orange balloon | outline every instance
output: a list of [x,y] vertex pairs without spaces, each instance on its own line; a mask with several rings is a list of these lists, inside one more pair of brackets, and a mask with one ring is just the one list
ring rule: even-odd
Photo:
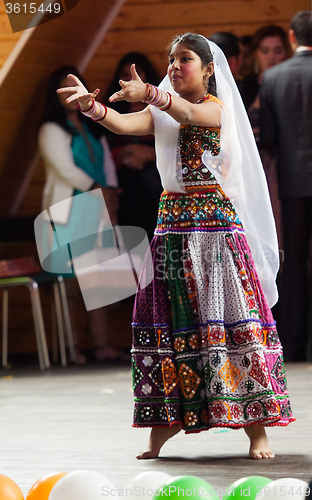
[[22,492],[19,487],[13,480],[8,477],[4,475],[0,474],[0,496],[1,500],[24,500],[24,497]]
[[49,474],[43,477],[37,481],[30,489],[27,495],[26,500],[48,500],[51,491],[53,487],[57,482],[60,479],[68,473],[62,472],[60,473],[55,473]]

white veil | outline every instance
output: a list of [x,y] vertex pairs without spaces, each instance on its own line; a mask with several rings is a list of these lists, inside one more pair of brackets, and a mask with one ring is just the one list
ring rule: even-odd
[[[243,225],[265,296],[270,307],[276,303],[278,295],[275,281],[279,266],[278,244],[274,219],[266,179],[250,123],[242,100],[226,59],[221,49],[214,43],[206,39],[213,56],[214,68],[218,98],[223,102],[223,106],[221,126],[221,151],[217,157],[213,157],[208,151],[203,154],[202,160],[216,178],[222,188],[233,204]],[[179,181],[180,165],[177,150],[180,124],[167,114],[150,105],[154,119],[156,142],[157,159],[164,187],[169,191],[185,192],[181,183],[177,186],[177,182],[173,182],[168,174],[173,168]],[[175,95],[167,75],[159,86],[163,89]]]

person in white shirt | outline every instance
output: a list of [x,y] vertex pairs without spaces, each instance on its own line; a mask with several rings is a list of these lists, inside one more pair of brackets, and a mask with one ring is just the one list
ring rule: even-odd
[[[118,184],[115,165],[102,127],[85,118],[79,111],[76,103],[66,103],[65,99],[71,93],[62,95],[55,93],[58,87],[71,85],[71,81],[67,77],[68,73],[73,73],[81,78],[76,68],[71,66],[63,66],[54,71],[48,82],[45,107],[42,118],[38,138],[39,150],[45,164],[46,172],[46,181],[44,186],[42,202],[42,211],[59,202],[81,193],[96,188],[101,188],[112,223],[117,224],[118,196]],[[96,360],[114,360],[120,357],[120,353],[110,345],[107,336],[107,321],[105,309],[101,308],[88,312],[88,322]],[[67,279],[67,287],[73,332],[77,342],[77,326],[75,322],[77,303],[80,293],[76,279]],[[76,346],[76,363],[86,363],[86,358]]]

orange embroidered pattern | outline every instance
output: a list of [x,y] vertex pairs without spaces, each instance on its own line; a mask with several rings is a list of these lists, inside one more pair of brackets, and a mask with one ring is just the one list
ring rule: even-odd
[[198,386],[201,380],[187,364],[182,363],[179,370],[179,381],[181,389],[185,397],[189,399],[193,398],[196,392]]
[[164,384],[164,389],[166,394],[168,394],[174,389],[178,382],[177,376],[176,369],[173,362],[172,361],[169,357],[166,357],[162,363],[162,369]]
[[234,392],[241,381],[244,377],[245,373],[240,370],[228,359],[225,364],[219,372],[219,374],[231,391]]

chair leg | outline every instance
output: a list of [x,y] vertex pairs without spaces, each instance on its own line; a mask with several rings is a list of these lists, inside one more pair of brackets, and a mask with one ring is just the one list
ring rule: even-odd
[[47,347],[45,331],[42,313],[38,284],[32,280],[32,283],[28,287],[30,291],[31,300],[34,320],[35,329],[37,345],[40,368],[42,370],[50,367],[49,355]]
[[64,280],[62,276],[58,276],[58,282],[59,286],[62,305],[65,324],[69,349],[71,359],[72,363],[76,361],[76,357],[73,337],[70,318],[68,304],[65,284]]
[[3,291],[3,314],[2,335],[2,366],[5,368],[9,367],[8,366],[7,358],[8,354],[8,288],[4,288]]
[[62,315],[62,310],[61,305],[60,294],[58,284],[56,281],[53,285],[54,296],[55,302],[56,317],[58,330],[58,337],[61,356],[61,362],[62,366],[66,366],[67,364],[66,357],[65,344],[63,324]]
[[51,303],[51,316],[52,322],[51,320],[52,340],[52,360],[54,364],[56,364],[58,360],[58,349],[57,330],[57,326],[56,311],[55,304]]

